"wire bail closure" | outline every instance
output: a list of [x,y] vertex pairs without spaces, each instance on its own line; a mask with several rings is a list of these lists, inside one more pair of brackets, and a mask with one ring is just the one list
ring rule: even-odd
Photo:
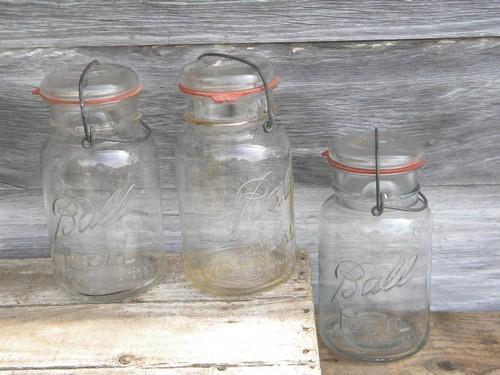
[[428,205],[428,201],[424,194],[420,190],[420,185],[417,186],[418,193],[418,201],[419,205],[415,207],[415,205],[406,208],[402,207],[390,206],[385,204],[385,195],[380,192],[380,177],[379,154],[379,147],[378,128],[376,127],[374,128],[375,134],[374,140],[375,144],[375,159],[376,193],[376,204],[371,210],[372,215],[377,217],[382,215],[385,209],[389,209],[393,210],[409,212],[419,212],[427,209]]
[[272,101],[267,81],[264,76],[260,69],[257,65],[250,61],[244,58],[232,55],[220,53],[214,53],[210,52],[208,53],[204,53],[198,57],[198,60],[207,57],[220,57],[235,60],[243,63],[248,65],[254,69],[258,73],[263,84],[266,100],[267,113],[268,117],[267,121],[263,125],[263,129],[265,133],[271,133],[274,123],[274,117],[272,111]]
[[[92,127],[87,122],[87,114],[85,106],[83,94],[83,90],[86,84],[85,78],[88,72],[92,66],[100,64],[99,60],[94,60],[89,63],[85,67],[80,76],[78,88],[79,103],[84,131],[84,136],[81,141],[82,148],[88,149],[92,148],[95,142],[95,138],[92,132]],[[142,141],[148,138],[152,133],[151,129],[145,122],[141,120],[141,124],[145,130],[146,134],[144,136],[137,139],[128,141],[128,140],[111,139],[103,138],[102,140],[111,142],[132,143],[130,142]]]
[[81,111],[82,121],[84,129],[84,136],[81,142],[82,147],[88,149],[92,147],[94,143],[94,139],[91,126],[87,124],[86,117],[86,109],[84,103],[83,92],[84,84],[86,83],[85,79],[86,75],[90,69],[94,65],[98,65],[100,61],[96,60],[89,62],[82,72],[79,81],[78,91],[80,111]]

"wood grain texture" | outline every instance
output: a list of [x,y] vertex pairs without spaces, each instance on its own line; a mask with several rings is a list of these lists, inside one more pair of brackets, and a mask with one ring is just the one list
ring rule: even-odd
[[[278,121],[287,128],[293,148],[297,183],[310,185],[329,184],[330,172],[319,155],[335,136],[371,128],[375,125],[412,135],[424,143],[429,162],[422,172],[423,185],[500,184],[500,134],[498,130],[500,78],[497,62],[500,58],[500,39],[482,40],[367,43],[342,43],[247,46],[244,51],[271,57],[282,80],[276,94],[276,102],[279,107]],[[66,65],[86,62],[96,58],[104,62],[121,63],[137,70],[145,87],[141,102],[146,121],[152,126],[160,154],[163,187],[174,187],[174,148],[177,134],[182,130],[184,101],[176,86],[181,67],[212,47],[207,46],[131,47],[59,49],[32,49],[0,50],[0,176],[0,189],[23,189],[40,187],[38,150],[50,131],[46,105],[31,95],[31,89],[49,72]]]
[[120,366],[123,368],[109,368],[81,368],[83,367],[65,369],[33,370],[0,370],[0,374],[23,375],[83,375],[87,374],[92,375],[96,374],[113,375],[133,374],[150,375],[239,375],[276,375],[277,373],[287,375],[303,375],[302,368],[294,369],[290,367],[286,368],[282,366],[271,365],[265,366],[265,364],[257,366],[250,364],[241,364],[236,366],[228,366],[224,365],[220,366],[198,367],[193,371],[193,368],[189,366],[185,367],[178,367],[174,369],[157,368],[139,369],[136,368],[132,369],[125,365]]
[[385,0],[337,1],[318,0],[216,1],[169,1],[161,0],[135,1],[131,0],[106,2],[96,0],[86,1],[4,1],[0,2],[0,47],[59,47],[115,45],[190,44],[288,42],[415,39],[496,36],[500,35],[500,10],[497,3],[485,0],[470,2],[451,0],[402,2]]
[[[202,293],[190,285],[185,277],[182,256],[174,253],[167,253],[167,269],[165,279],[161,284],[146,292],[129,300],[129,302],[140,303],[169,303],[174,304],[180,301],[189,302],[220,304],[237,303],[252,303],[256,301],[270,302],[274,299],[291,300],[307,300],[311,295],[310,285],[311,279],[309,258],[306,251],[298,251],[297,257],[298,265],[288,281],[273,289],[253,294],[250,298],[249,295],[225,297]],[[47,258],[41,258],[13,259],[0,259],[0,278],[2,282],[0,286],[0,299],[1,307],[53,306],[72,305],[76,302],[58,289],[54,283],[51,260]],[[193,311],[187,315],[201,314],[201,311]],[[305,304],[302,308],[309,308]]]
[[[468,311],[500,310],[500,254],[498,245],[500,241],[500,185],[488,186],[464,186],[424,187],[434,218],[432,293],[432,309],[437,310]],[[0,257],[17,257],[48,256],[48,241],[46,232],[42,198],[39,190],[0,192]],[[310,253],[313,279],[314,295],[317,296],[317,261],[318,237],[317,230],[319,210],[323,202],[330,195],[330,187],[322,187],[298,186],[296,190],[296,229],[298,246],[309,248]],[[176,194],[173,189],[165,189],[163,193],[163,202],[164,242],[166,251],[179,251],[181,245]]]
[[79,304],[54,287],[49,259],[3,260],[0,267],[0,367],[0,372],[11,371],[15,373],[65,371],[78,374],[98,370],[102,373],[125,368],[131,373],[198,374],[270,374],[277,371],[284,374],[320,374],[319,360],[310,283],[309,263],[306,253],[298,255],[298,266],[289,281],[270,291],[244,297],[215,297],[203,294],[190,286],[184,277],[181,255],[173,254],[168,255],[169,272],[164,283],[135,299],[113,304]]
[[402,360],[386,364],[372,364],[350,361],[339,357],[329,351],[324,344],[320,341],[320,351],[322,375],[334,375],[338,374],[347,375],[390,375],[403,374],[412,375],[431,374],[435,375],[454,374],[459,375],[482,374],[500,374],[500,313],[439,313],[433,312],[431,316],[431,326],[429,340],[423,349],[415,355]]

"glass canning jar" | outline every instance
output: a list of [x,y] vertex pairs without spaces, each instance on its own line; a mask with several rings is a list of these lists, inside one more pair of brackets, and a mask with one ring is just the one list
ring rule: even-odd
[[176,151],[176,172],[182,231],[185,271],[192,283],[203,290],[223,295],[248,293],[270,287],[288,278],[295,263],[294,194],[291,151],[285,128],[278,124],[273,125],[271,97],[271,90],[279,83],[269,60],[255,56],[240,57],[221,54],[206,54],[183,68],[179,87],[187,99],[186,125],[178,140]]
[[[380,135],[370,132],[337,138],[330,149],[322,154],[333,168],[333,193],[322,206],[320,217],[319,276],[319,328],[322,339],[330,349],[342,355],[362,360],[379,361],[394,360],[414,353],[422,347],[428,335],[430,295],[431,238],[432,226],[431,216],[425,196],[421,193],[416,171],[425,164],[423,150],[412,138],[382,131]],[[375,151],[377,147],[377,159],[375,163]]]
[[53,72],[44,78],[39,88],[33,90],[50,105],[50,124],[53,128],[53,134],[43,145],[41,152],[43,193],[45,202],[52,260],[57,284],[72,294],[91,301],[109,300],[127,297],[145,289],[160,281],[164,273],[164,252],[162,248],[162,231],[159,168],[156,146],[137,106],[137,100],[142,88],[134,71],[123,66],[111,64],[100,64],[95,61],[86,66],[75,66]]

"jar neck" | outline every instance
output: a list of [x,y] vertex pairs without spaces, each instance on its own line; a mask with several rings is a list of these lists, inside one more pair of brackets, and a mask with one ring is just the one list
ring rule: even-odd
[[[349,173],[335,169],[333,183],[334,196],[338,203],[345,206],[353,209],[365,211],[369,213],[371,209],[376,203],[376,180],[374,175],[362,175]],[[392,175],[380,175],[380,191],[384,196],[385,203],[393,207],[406,208],[410,207],[417,203],[418,199],[419,185],[416,170],[408,173]]]
[[[142,114],[138,111],[136,98],[131,98],[120,102],[109,104],[86,106],[86,123],[92,127],[92,131],[94,135],[101,134],[114,134],[125,131],[130,127],[140,124],[142,120]],[[84,133],[81,111],[79,105],[50,105],[50,124],[59,131],[63,131],[80,135]]]
[[254,139],[261,132],[264,120],[258,121],[249,121],[236,124],[237,123],[226,124],[226,126],[223,124],[199,124],[188,121],[186,125],[186,130],[199,139],[203,139],[204,141],[218,143],[229,142],[234,143],[243,142]]
[[207,125],[226,124],[235,124],[247,122],[254,122],[262,120],[267,117],[266,113],[267,109],[266,99],[263,93],[256,94],[245,96],[234,102],[215,103],[212,99],[203,97],[193,96],[187,95],[187,107],[185,115],[186,121],[195,124]]

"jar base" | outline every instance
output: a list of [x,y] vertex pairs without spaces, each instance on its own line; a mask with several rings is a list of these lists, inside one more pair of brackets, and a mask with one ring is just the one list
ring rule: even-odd
[[295,264],[295,256],[286,255],[282,252],[268,249],[261,246],[247,246],[249,247],[227,248],[217,251],[208,251],[190,252],[184,255],[184,262],[186,274],[190,282],[200,290],[217,295],[243,295],[271,288],[287,280],[292,272]]
[[425,344],[427,339],[428,328],[423,332],[419,331],[409,320],[391,313],[378,311],[363,313],[364,317],[356,316],[351,322],[345,318],[328,320],[320,327],[320,336],[327,347],[335,353],[345,358],[371,362],[385,362],[398,360],[412,355],[419,351]]
[[105,295],[91,295],[83,294],[73,290],[58,282],[55,283],[68,294],[76,300],[81,301],[88,303],[101,303],[116,302],[125,300],[134,297],[147,291],[159,284],[163,281],[164,278],[163,275],[155,279],[150,280],[146,283],[137,287],[131,289]]
[[[62,269],[60,272],[55,271],[55,279],[57,286],[64,290],[75,299],[91,303],[113,302],[123,300],[140,294],[160,283],[164,280],[166,266],[164,257],[158,257],[157,255],[152,257],[146,256],[134,257],[134,263],[136,267],[142,265],[141,267],[132,269],[144,280],[131,278],[127,283],[121,281],[122,285],[122,289],[116,288],[120,284],[118,275],[122,274],[111,267],[110,269],[89,270],[84,268],[78,271]],[[56,271],[61,265],[57,256],[53,257]],[[140,269],[149,271],[144,274],[137,272]],[[147,273],[150,277],[144,277]]]

